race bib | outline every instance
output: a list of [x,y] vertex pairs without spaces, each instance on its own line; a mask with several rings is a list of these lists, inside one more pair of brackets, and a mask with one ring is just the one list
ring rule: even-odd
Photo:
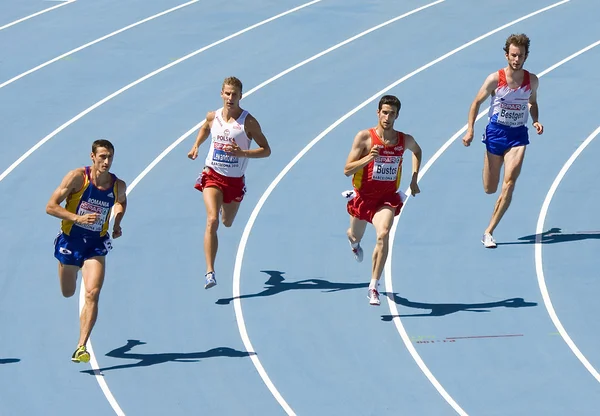
[[86,201],[81,201],[77,214],[78,215],[99,214],[99,218],[95,223],[91,224],[76,224],[80,227],[91,231],[98,232],[102,230],[104,224],[110,210],[110,208],[100,206],[90,203]]
[[528,109],[528,104],[511,104],[501,103],[497,119],[497,123],[508,126],[512,127],[523,126],[526,122],[526,117]]
[[239,162],[239,158],[220,149],[215,148],[213,154],[213,161],[216,165],[225,166],[237,166]]
[[379,156],[374,159],[374,163],[372,175],[372,180],[387,181],[396,181],[398,176],[398,172],[399,166],[401,162],[401,157],[397,156]]

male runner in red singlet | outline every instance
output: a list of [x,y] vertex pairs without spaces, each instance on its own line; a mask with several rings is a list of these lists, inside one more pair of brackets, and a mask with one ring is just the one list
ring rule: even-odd
[[399,214],[403,203],[399,191],[404,150],[408,149],[413,153],[412,168],[412,176],[410,187],[413,197],[420,192],[417,182],[422,157],[421,148],[412,136],[395,130],[394,123],[398,116],[401,106],[400,100],[396,96],[386,95],[380,99],[378,106],[378,125],[374,128],[360,131],[355,137],[344,170],[346,176],[353,176],[354,197],[347,203],[347,210],[350,215],[350,225],[347,234],[355,259],[360,263],[363,258],[363,251],[360,244],[368,223],[372,223],[376,232],[376,243],[373,254],[372,274],[368,292],[370,305],[380,305],[378,285],[388,253],[389,232],[395,216]]
[[[228,77],[223,81],[221,95],[224,106],[207,114],[206,121],[200,129],[195,142],[187,157],[193,160],[197,159],[199,146],[211,135],[211,141],[204,167],[195,184],[195,188],[202,192],[207,214],[207,221],[204,239],[204,248],[207,270],[205,277],[205,290],[216,285],[216,278],[214,268],[218,245],[217,232],[220,212],[222,222],[225,227],[231,227],[245,193],[245,172],[249,158],[265,158],[271,154],[270,146],[257,120],[238,105],[242,95],[242,82],[234,77]],[[252,139],[258,145],[258,149],[250,149]]]
[[482,139],[486,146],[483,173],[483,186],[486,194],[494,194],[497,190],[500,178],[500,171],[504,163],[504,177],[500,195],[497,200],[490,222],[483,235],[482,242],[485,248],[497,248],[493,233],[511,202],[515,184],[522,168],[526,147],[529,143],[527,123],[529,114],[531,114],[532,124],[538,135],[543,133],[543,126],[538,122],[539,114],[537,95],[539,81],[537,76],[522,69],[529,52],[530,40],[525,34],[513,35],[507,38],[504,49],[508,65],[487,77],[471,105],[468,117],[468,128],[463,140],[464,146],[469,146],[473,139],[474,123],[481,104],[491,95],[491,101],[489,113],[489,121]]

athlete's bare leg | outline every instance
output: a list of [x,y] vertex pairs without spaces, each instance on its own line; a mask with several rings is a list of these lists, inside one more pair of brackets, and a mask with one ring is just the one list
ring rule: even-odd
[[389,241],[389,233],[393,223],[395,210],[393,207],[385,206],[375,213],[372,221],[376,234],[376,243],[373,255],[372,279],[379,280],[381,276],[388,255]]
[[505,157],[493,154],[486,150],[484,157],[483,176],[483,185],[484,191],[488,194],[492,194],[496,192],[499,184],[500,174],[501,169],[504,162],[504,158]]
[[221,190],[215,187],[207,187],[203,189],[203,197],[205,205],[207,217],[206,220],[206,226],[204,238],[204,248],[207,273],[214,271],[214,265],[218,248],[217,230],[219,225],[219,212],[223,203],[223,195]]
[[63,296],[67,298],[73,296],[76,290],[76,284],[77,274],[80,268],[78,266],[70,265],[64,265],[59,262],[58,265],[58,270],[59,280],[61,291]]
[[504,158],[505,169],[504,170],[504,177],[500,195],[497,201],[489,224],[485,232],[486,233],[492,234],[510,205],[516,182],[520,174],[524,158],[526,146],[512,147],[505,153]]
[[98,256],[85,260],[82,270],[83,281],[85,288],[85,299],[80,318],[80,333],[79,346],[86,344],[97,319],[99,298],[105,275],[105,256]]
[[367,221],[361,220],[350,215],[350,226],[347,231],[347,235],[349,240],[351,244],[360,243],[363,237],[367,227],[368,223]]
[[222,205],[221,214],[221,218],[222,222],[225,227],[231,227],[233,223],[240,206],[240,202],[233,202]]

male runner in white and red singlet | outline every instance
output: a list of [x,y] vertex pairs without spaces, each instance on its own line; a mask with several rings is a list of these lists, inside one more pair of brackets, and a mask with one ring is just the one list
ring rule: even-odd
[[[194,161],[198,155],[198,148],[211,134],[211,141],[204,168],[195,183],[195,188],[202,192],[207,214],[207,223],[204,238],[204,248],[207,270],[205,277],[205,290],[216,285],[214,266],[218,246],[217,231],[219,223],[219,212],[224,226],[231,227],[245,193],[245,173],[249,158],[263,158],[271,155],[271,150],[258,122],[253,116],[239,106],[239,102],[242,97],[242,82],[234,77],[227,77],[222,84],[221,96],[223,100],[223,107],[207,114],[206,121],[200,129],[195,142],[187,156]],[[252,139],[258,145],[258,149],[250,149]]]
[[474,136],[474,123],[481,104],[491,95],[491,102],[489,112],[489,121],[482,139],[486,146],[483,173],[483,186],[486,193],[492,194],[497,191],[500,178],[500,171],[504,163],[504,177],[500,195],[496,203],[490,222],[483,235],[482,242],[486,248],[497,248],[493,232],[511,203],[514,187],[522,167],[526,147],[529,143],[527,123],[529,114],[531,114],[532,124],[538,135],[543,133],[543,126],[538,122],[539,112],[537,101],[538,77],[522,68],[529,54],[530,39],[524,34],[512,35],[507,38],[504,49],[508,65],[487,77],[471,105],[468,117],[468,128],[463,140],[464,146],[469,146]]
[[347,202],[347,210],[350,215],[350,226],[347,233],[351,248],[355,258],[360,263],[363,258],[363,251],[360,244],[368,223],[372,223],[376,232],[376,243],[373,254],[372,274],[368,292],[370,305],[380,305],[378,285],[388,253],[389,232],[395,216],[399,215],[403,203],[399,190],[404,150],[408,149],[413,153],[412,168],[412,176],[410,187],[413,197],[420,192],[417,182],[421,161],[421,148],[412,136],[395,130],[394,123],[398,116],[401,106],[400,100],[396,96],[386,95],[380,99],[377,112],[379,122],[375,128],[360,131],[355,137],[344,170],[346,176],[353,176],[354,197]]

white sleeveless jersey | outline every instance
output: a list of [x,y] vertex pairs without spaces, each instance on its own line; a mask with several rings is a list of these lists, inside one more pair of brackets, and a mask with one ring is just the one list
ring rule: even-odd
[[234,142],[243,150],[249,150],[251,142],[244,129],[244,123],[248,113],[245,109],[238,119],[230,123],[224,121],[222,115],[222,108],[215,111],[215,116],[211,128],[211,145],[204,165],[211,168],[216,172],[227,177],[243,177],[247,166],[248,158],[235,156],[224,151],[223,147]]
[[512,128],[526,125],[529,113],[528,104],[531,93],[530,76],[529,71],[524,71],[524,76],[522,84],[517,89],[512,89],[508,86],[504,69],[498,70],[499,78],[498,85],[493,96],[491,98],[491,102],[488,116],[490,123]]

